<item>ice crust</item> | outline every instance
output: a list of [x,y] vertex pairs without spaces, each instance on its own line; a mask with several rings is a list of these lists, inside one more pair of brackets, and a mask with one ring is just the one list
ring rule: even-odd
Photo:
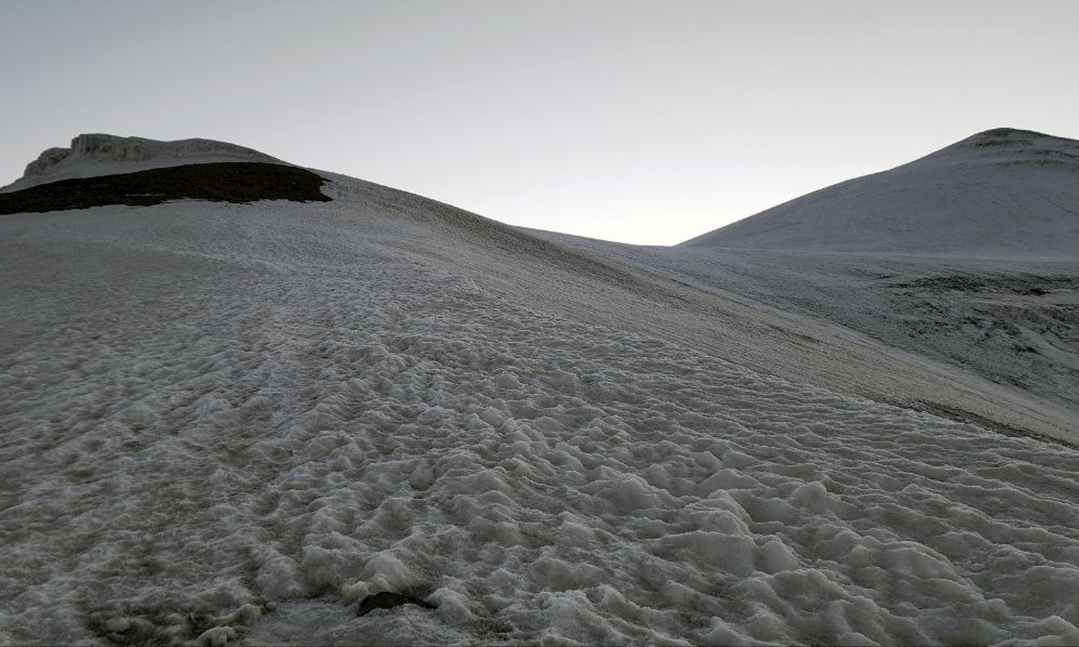
[[[0,218],[0,255],[12,270],[0,274],[0,538],[0,644],[188,643],[209,645],[495,643],[727,645],[732,644],[1075,644],[1079,639],[1079,450],[867,399],[813,380],[798,356],[851,358],[850,382],[864,356],[894,369],[900,392],[919,376],[933,385],[967,379],[961,369],[910,368],[808,306],[785,319],[750,300],[786,307],[793,297],[776,286],[792,280],[735,261],[692,275],[681,260],[661,261],[650,251],[531,235],[336,175],[334,203],[241,205],[182,203]],[[731,267],[770,279],[772,287],[737,297],[712,293],[711,346],[701,341],[697,305],[674,304],[688,294],[661,287],[667,274],[706,287],[726,275],[733,290],[747,280]],[[359,601],[382,590],[416,595],[438,608],[409,605],[357,615]],[[976,409],[975,391],[953,385],[956,401]],[[769,365],[751,346],[777,351]]]

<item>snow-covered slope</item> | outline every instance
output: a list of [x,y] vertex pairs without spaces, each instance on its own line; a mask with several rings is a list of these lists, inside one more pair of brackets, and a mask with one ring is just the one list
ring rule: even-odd
[[149,169],[190,164],[224,162],[253,162],[286,164],[280,160],[251,149],[228,143],[204,139],[191,139],[172,141],[161,141],[137,137],[122,137],[106,134],[82,134],[73,139],[69,148],[49,148],[27,165],[24,175],[13,183],[0,189],[0,193],[15,191],[64,179],[93,177],[114,174],[128,173]]
[[[676,250],[641,249],[515,229],[425,198],[324,172],[328,202],[172,202],[146,207],[112,206],[0,218],[0,533],[0,643],[7,644],[597,644],[882,644],[1079,642],[1079,450],[1030,435],[1075,438],[1067,403],[992,381],[967,368],[896,348],[807,307],[791,307],[795,272]],[[384,600],[425,602],[369,610]]]
[[890,170],[855,179],[816,191],[686,242],[682,246],[753,249],[944,254],[1018,257],[1079,257],[1079,141],[1015,129],[998,129],[980,133],[918,160]]

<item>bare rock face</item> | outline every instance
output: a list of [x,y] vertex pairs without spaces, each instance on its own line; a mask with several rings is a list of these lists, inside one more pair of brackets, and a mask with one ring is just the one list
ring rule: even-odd
[[121,161],[143,161],[150,156],[147,148],[148,140],[132,137],[120,137],[102,134],[83,134],[73,139],[71,145],[71,154],[76,157],[93,157],[101,159],[111,159]]
[[34,161],[29,163],[26,168],[23,177],[26,178],[39,175],[49,168],[53,166],[69,156],[72,149],[54,147],[46,150]]
[[222,162],[175,165],[125,173],[59,180],[0,194],[0,215],[82,209],[109,205],[150,206],[170,201],[187,199],[237,203],[249,203],[261,200],[286,200],[302,202],[329,201],[329,197],[321,192],[321,186],[328,180],[311,171],[289,165],[254,162]]

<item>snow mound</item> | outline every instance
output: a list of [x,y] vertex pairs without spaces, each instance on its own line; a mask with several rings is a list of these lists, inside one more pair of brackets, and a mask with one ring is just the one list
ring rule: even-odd
[[924,157],[894,169],[846,181],[789,201],[746,219],[687,241],[681,246],[805,251],[888,252],[1003,257],[1075,257],[1079,250],[1079,142],[1025,130],[1002,128],[979,133]]
[[82,134],[73,139],[69,148],[50,148],[41,153],[38,158],[27,165],[23,177],[4,188],[0,192],[10,192],[65,179],[95,177],[179,165],[219,162],[256,162],[286,164],[280,160],[252,149],[228,143],[205,139],[190,139],[171,141],[161,141],[137,137],[124,137],[106,134]]

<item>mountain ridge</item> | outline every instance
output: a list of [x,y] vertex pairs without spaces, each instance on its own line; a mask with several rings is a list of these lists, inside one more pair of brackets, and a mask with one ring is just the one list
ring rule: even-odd
[[[975,134],[900,166],[841,182],[790,200],[747,218],[680,243],[680,248],[763,249],[778,251],[851,252],[978,256],[982,257],[1073,257],[1079,254],[1079,141],[1016,128],[995,128]],[[73,138],[70,148],[49,148],[27,165],[24,176],[0,190],[2,195],[61,181],[108,176],[196,164],[239,162],[299,167],[252,149],[229,143],[204,139],[166,141],[101,134],[84,134]]]
[[35,160],[28,163],[22,176],[7,186],[0,188],[0,193],[12,192],[61,180],[115,175],[178,165],[223,162],[254,162],[289,166],[293,165],[251,148],[220,141],[199,138],[165,141],[140,137],[94,133],[79,135],[73,138],[69,147],[55,147],[44,150]]

